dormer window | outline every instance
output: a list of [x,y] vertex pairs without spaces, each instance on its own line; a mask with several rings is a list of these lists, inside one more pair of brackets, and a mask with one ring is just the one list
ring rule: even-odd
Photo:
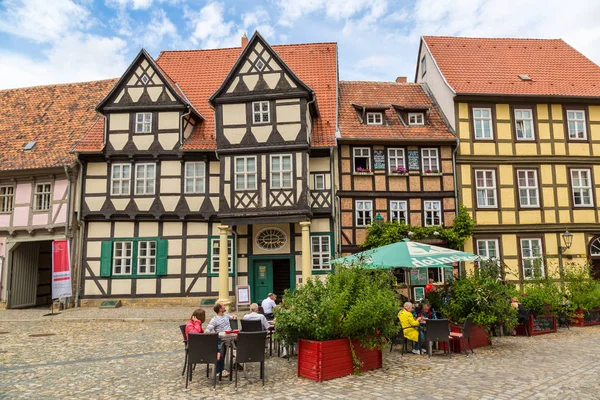
[[382,125],[383,121],[383,114],[380,112],[367,112],[367,125]]
[[422,113],[409,113],[408,115],[409,125],[424,125],[424,114]]

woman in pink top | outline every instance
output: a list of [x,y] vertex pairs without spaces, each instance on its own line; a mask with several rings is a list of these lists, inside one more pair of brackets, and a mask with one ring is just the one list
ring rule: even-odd
[[186,340],[188,337],[189,333],[203,333],[202,325],[205,321],[205,311],[202,309],[198,309],[193,312],[190,320],[187,323],[185,328]]

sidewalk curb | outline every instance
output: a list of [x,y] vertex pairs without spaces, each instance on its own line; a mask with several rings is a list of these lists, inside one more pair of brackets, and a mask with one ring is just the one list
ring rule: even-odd
[[0,319],[0,324],[4,322],[9,322],[13,323],[18,322],[38,322],[42,321],[49,322],[61,322],[65,321],[74,322],[93,321],[98,322],[182,322],[182,318],[84,318],[66,318],[68,317],[60,318],[43,318],[42,317],[35,319]]

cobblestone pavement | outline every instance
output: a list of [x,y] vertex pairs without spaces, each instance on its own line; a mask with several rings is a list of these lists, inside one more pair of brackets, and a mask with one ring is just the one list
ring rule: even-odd
[[[171,399],[204,398],[284,399],[325,398],[367,399],[380,397],[410,399],[519,399],[523,398],[566,399],[598,399],[600,390],[600,327],[561,329],[558,333],[529,338],[521,337],[495,338],[493,347],[477,349],[474,356],[455,355],[450,359],[438,353],[429,361],[426,356],[405,354],[402,358],[399,349],[384,353],[384,368],[357,376],[350,376],[318,384],[295,376],[296,358],[289,361],[274,357],[266,362],[266,386],[262,389],[258,375],[258,366],[246,366],[247,376],[241,372],[239,392],[234,392],[233,384],[228,381],[219,382],[215,392],[205,376],[205,366],[199,366],[191,390],[185,391],[180,375],[183,361],[183,351],[178,324],[174,322],[120,322],[68,321],[55,319],[47,321],[0,322],[0,398],[11,399]],[[53,336],[30,336],[48,334]]]
[[[83,319],[90,320],[114,321],[121,320],[170,321],[186,321],[194,310],[193,307],[180,306],[156,307],[125,307],[101,309],[97,307],[88,307],[72,308],[59,311],[55,309],[57,315],[45,317],[42,315],[50,313],[50,308],[49,307],[39,307],[28,309],[18,309],[0,310],[0,323],[3,321],[28,321],[53,319],[62,320],[79,320]],[[213,315],[212,306],[203,307],[206,311],[208,315]],[[242,311],[241,316],[248,311]]]

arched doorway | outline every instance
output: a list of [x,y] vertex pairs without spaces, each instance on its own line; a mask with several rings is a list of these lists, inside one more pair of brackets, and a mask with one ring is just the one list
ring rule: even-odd
[[590,241],[589,250],[589,254],[591,262],[592,268],[592,274],[594,278],[600,280],[600,236],[596,236]]

